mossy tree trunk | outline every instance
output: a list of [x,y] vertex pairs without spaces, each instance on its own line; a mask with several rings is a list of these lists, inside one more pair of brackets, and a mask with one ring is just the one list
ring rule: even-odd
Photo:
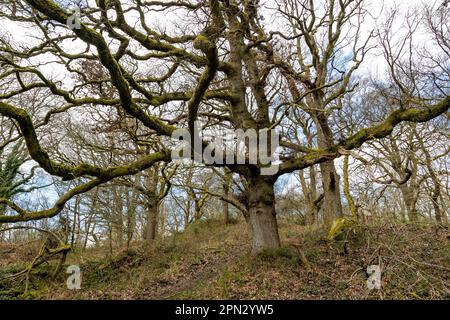
[[328,161],[320,164],[321,171],[324,196],[322,208],[323,208],[323,221],[325,226],[330,226],[335,218],[342,216],[342,207],[340,194],[339,181],[339,176],[336,171],[334,161]]
[[276,217],[275,205],[274,182],[273,177],[257,176],[259,177],[252,177],[248,179],[250,192],[249,195],[249,223],[251,228],[252,244],[252,253],[258,253],[266,249],[272,249],[280,247],[280,242]]

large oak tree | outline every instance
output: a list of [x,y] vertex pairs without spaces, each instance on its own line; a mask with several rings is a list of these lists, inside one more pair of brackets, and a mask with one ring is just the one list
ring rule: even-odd
[[[350,150],[361,147],[365,142],[388,136],[398,124],[405,121],[425,122],[446,112],[450,105],[450,96],[439,99],[418,99],[405,95],[409,105],[386,115],[384,119],[338,141],[329,122],[330,115],[340,107],[339,100],[353,87],[352,74],[360,65],[368,49],[369,33],[365,39],[360,33],[364,8],[364,2],[355,0],[323,1],[319,7],[312,1],[279,1],[276,10],[258,0],[214,0],[180,1],[108,0],[89,1],[81,6],[81,20],[78,28],[65,1],[39,0],[0,1],[1,20],[34,30],[33,37],[3,41],[0,48],[1,80],[3,84],[0,96],[0,115],[15,121],[25,141],[29,154],[45,171],[66,181],[73,180],[80,183],[57,200],[52,208],[30,213],[7,199],[0,199],[0,203],[9,206],[16,214],[0,215],[0,222],[19,222],[53,217],[59,213],[70,199],[114,179],[144,171],[161,162],[171,162],[171,151],[177,142],[171,139],[172,132],[185,127],[194,135],[194,122],[199,120],[206,127],[223,127],[231,129],[276,130],[281,134],[282,157],[276,175],[261,175],[262,164],[214,164],[240,174],[249,185],[248,212],[254,252],[280,246],[275,208],[274,184],[280,176],[320,164],[323,183],[327,219],[333,219],[333,214],[340,215],[339,181],[332,161]],[[83,159],[77,163],[64,158],[54,159],[55,151],[47,148],[40,128],[52,125],[52,119],[64,112],[75,118],[83,109],[92,107],[117,109],[138,125],[141,139],[154,142],[152,152],[139,155],[133,160],[112,166],[99,166]],[[42,109],[41,120],[32,120],[26,105],[18,105],[11,99],[38,87],[51,93],[61,106]],[[300,108],[315,124],[319,140],[316,148],[297,143],[288,131],[300,125],[288,116]],[[88,78],[78,67],[84,61],[93,61],[102,66],[101,77]],[[50,63],[70,78],[78,78],[75,83],[53,79],[45,69]],[[270,31],[274,25],[264,15],[267,10],[278,13],[274,18],[279,25],[287,21],[291,28]],[[351,66],[343,71],[336,65],[349,55]],[[159,27],[150,20],[166,16],[167,22]],[[91,86],[98,86],[99,93],[92,93]],[[351,50],[338,50],[344,43]]]

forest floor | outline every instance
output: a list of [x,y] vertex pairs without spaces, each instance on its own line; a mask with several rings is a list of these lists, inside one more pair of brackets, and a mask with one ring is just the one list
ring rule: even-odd
[[[67,275],[64,269],[54,278],[49,276],[57,261],[51,261],[33,269],[28,280],[28,291],[24,293],[26,278],[0,280],[0,299],[297,299],[450,299],[450,242],[447,229],[428,224],[408,224],[390,221],[379,221],[347,235],[339,240],[329,241],[321,229],[302,226],[292,221],[280,220],[280,231],[283,248],[273,251],[267,251],[257,256],[249,254],[250,249],[247,229],[244,222],[226,226],[217,221],[201,222],[191,225],[186,231],[157,241],[151,251],[144,255],[137,243],[127,250],[118,251],[111,257],[105,255],[105,249],[91,248],[82,254],[76,251],[69,254],[66,265],[80,265],[82,273],[81,290],[68,290],[66,284]],[[0,279],[19,271],[27,266],[33,258],[33,250],[23,247],[0,244]],[[366,268],[371,265],[380,265],[382,272],[382,290],[368,290]]]

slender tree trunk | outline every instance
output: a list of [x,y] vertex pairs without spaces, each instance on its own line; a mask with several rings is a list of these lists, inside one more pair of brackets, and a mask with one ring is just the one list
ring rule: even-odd
[[442,223],[442,212],[441,208],[439,204],[439,200],[441,192],[440,182],[433,167],[432,158],[422,139],[419,135],[416,135],[421,145],[422,150],[425,156],[426,164],[428,170],[434,186],[431,196],[432,206],[433,204],[435,218],[438,223]]
[[164,234],[166,227],[168,224],[167,220],[167,216],[166,207],[163,201],[161,201],[158,207],[158,213],[159,219],[157,223],[157,234]]
[[75,200],[73,217],[72,228],[72,232],[71,236],[70,245],[73,248],[78,239],[79,229],[80,211],[80,204],[81,198],[76,196]]
[[115,229],[116,240],[119,247],[122,247],[124,243],[124,239],[123,214],[123,200],[121,196],[119,195],[120,191],[120,188],[116,186],[113,186],[113,196],[114,208],[112,208],[113,212],[113,229]]
[[435,183],[435,184],[431,198],[432,204],[433,205],[435,218],[438,223],[442,223],[442,214],[441,209],[438,202],[439,201],[440,191],[440,187],[439,182]]
[[[2,204],[0,204],[0,215],[4,215],[6,211],[6,206]],[[1,240],[3,241],[4,237],[4,232],[0,232],[0,239]],[[4,224],[0,223],[0,231],[3,229],[3,225]]]
[[83,251],[86,249],[90,233],[91,224],[93,224],[93,230],[95,230],[95,220],[93,223],[93,221],[98,210],[98,189],[95,189],[95,193],[91,195],[91,201],[90,212],[88,216],[87,220],[85,224],[85,236],[82,249]]
[[126,226],[127,246],[127,250],[129,250],[131,243],[133,239],[135,226],[136,226],[136,210],[138,197],[138,193],[136,189],[134,188],[133,188],[127,204],[127,215]]
[[252,253],[258,253],[265,249],[271,249],[280,247],[280,242],[276,217],[275,206],[274,183],[273,178],[269,177],[258,176],[249,178],[249,188],[251,191],[249,194],[249,221],[252,232],[251,231],[252,241]]
[[404,202],[405,201],[400,201],[400,213],[401,221],[406,221],[406,206]]
[[311,166],[309,169],[310,173],[310,181],[311,199],[312,201],[310,211],[310,218],[311,224],[312,224],[316,223],[319,209],[320,207],[317,202],[318,198],[317,186],[316,177],[316,171],[315,166]]
[[309,185],[306,181],[304,174],[304,170],[299,170],[299,176],[302,187],[303,193],[306,203],[307,207],[307,211],[305,217],[306,225],[312,225],[316,222],[316,218],[318,211],[318,207],[315,202],[317,199],[317,192],[316,175],[315,171],[314,166],[309,168],[309,175],[310,180]]
[[201,209],[200,202],[196,197],[194,200],[194,221],[199,221],[202,215]]
[[[441,212],[442,213],[442,217],[441,217],[444,224],[448,225],[449,223],[448,215],[447,214],[447,210],[445,209],[445,205],[443,205],[443,209],[444,208]],[[446,203],[443,198],[441,193],[440,200],[441,205]]]
[[109,222],[108,226],[109,238],[109,253],[112,258],[113,255],[113,233],[112,222]]
[[82,250],[83,252],[86,249],[90,233],[90,229],[93,215],[90,215],[88,218],[88,220],[85,225],[85,237],[83,241]]
[[[232,173],[227,170],[225,173],[223,184],[223,193],[225,198],[228,198],[230,193],[230,189],[231,179],[232,178],[231,174]],[[223,207],[223,213],[225,225],[230,223],[230,219],[229,204],[227,201],[222,201]]]
[[305,214],[305,224],[308,225],[312,225],[314,222],[314,216],[313,209],[314,211],[313,204],[313,200],[311,196],[311,192],[306,182],[304,175],[304,170],[300,170],[299,172],[299,176],[302,187],[303,193],[307,208],[307,212]]
[[349,207],[351,214],[354,218],[358,218],[357,208],[354,201],[352,196],[351,195],[350,191],[349,172],[348,174],[349,166],[349,155],[345,155],[344,159],[343,168],[344,189],[344,193],[346,197]]

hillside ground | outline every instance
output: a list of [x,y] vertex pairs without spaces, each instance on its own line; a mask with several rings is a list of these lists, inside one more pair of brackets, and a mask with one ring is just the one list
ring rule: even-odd
[[[338,240],[330,241],[320,228],[302,226],[294,221],[280,220],[280,231],[283,248],[273,251],[266,251],[257,256],[251,256],[247,229],[243,221],[225,227],[220,221],[204,221],[193,224],[184,232],[157,240],[149,253],[143,254],[140,244],[134,244],[127,250],[119,250],[111,257],[106,254],[107,249],[91,248],[83,253],[74,251],[69,254],[65,267],[75,264],[80,266],[82,273],[81,290],[67,290],[65,268],[55,277],[50,277],[57,261],[50,261],[33,269],[27,280],[24,276],[13,278],[9,276],[22,270],[30,263],[35,253],[32,249],[4,244],[0,246],[0,280],[0,299],[296,299],[450,299],[450,242],[447,229],[431,224],[408,224],[386,220],[373,222],[357,230],[350,230]],[[382,290],[368,290],[366,269],[370,265],[380,265],[382,272]],[[26,281],[29,287],[24,293]]]

